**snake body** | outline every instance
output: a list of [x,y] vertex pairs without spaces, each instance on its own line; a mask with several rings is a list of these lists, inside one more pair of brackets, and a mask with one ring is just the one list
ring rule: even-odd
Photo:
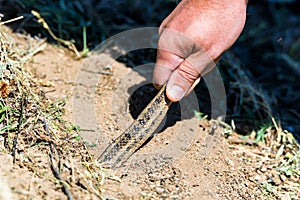
[[140,114],[137,118],[123,133],[108,146],[98,159],[102,166],[108,168],[116,168],[122,166],[124,162],[128,160],[130,156],[142,146],[148,138],[152,137],[151,136],[165,116],[171,103],[166,96],[165,87],[166,89],[166,83],[164,85],[153,99],[147,106]]

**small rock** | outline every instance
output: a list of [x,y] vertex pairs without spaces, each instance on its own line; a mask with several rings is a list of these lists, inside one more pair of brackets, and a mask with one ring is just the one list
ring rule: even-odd
[[234,165],[233,161],[228,158],[226,158],[225,161],[229,166],[234,167]]
[[158,187],[156,187],[156,192],[159,194],[161,194],[165,191],[164,188]]
[[286,176],[282,174],[279,176],[281,181],[284,182],[285,182],[287,178],[286,177]]
[[176,186],[174,185],[169,184],[168,186],[167,184],[167,189],[170,193],[171,192],[176,190]]
[[299,182],[299,175],[294,174],[294,176],[293,174],[290,178],[290,181],[295,183]]
[[263,166],[264,167],[261,167],[260,171],[262,172],[266,172],[267,170],[267,168]]
[[179,195],[173,195],[169,197],[172,199],[178,199],[179,197]]
[[281,184],[281,180],[280,180],[279,176],[276,176],[272,178],[272,182],[273,182],[275,186],[277,186]]
[[142,191],[141,193],[140,191],[140,195],[143,197],[147,197],[148,196],[146,192]]
[[254,176],[254,180],[259,181],[261,181],[261,176],[257,174],[257,175]]

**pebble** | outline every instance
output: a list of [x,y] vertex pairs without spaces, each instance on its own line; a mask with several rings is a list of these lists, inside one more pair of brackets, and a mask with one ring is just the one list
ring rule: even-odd
[[267,170],[267,168],[263,166],[264,167],[261,167],[260,171],[262,172],[266,172]]
[[140,191],[140,195],[143,197],[147,197],[148,196],[147,193],[142,191],[141,193]]
[[225,161],[229,166],[234,167],[234,165],[233,161],[228,158],[225,158]]
[[156,192],[159,194],[161,194],[165,191],[164,188],[160,187],[156,187]]
[[173,195],[169,197],[172,199],[177,199],[181,196],[177,195]]
[[287,178],[286,177],[286,176],[282,174],[278,177],[280,177],[281,181],[285,182]]
[[167,184],[167,190],[170,192],[172,192],[176,190],[176,186],[174,185],[169,184],[168,186]]
[[273,179],[274,186],[275,185],[277,186],[281,184],[281,180],[280,180],[279,176],[275,176]]
[[261,176],[257,174],[257,175],[254,176],[254,180],[259,181],[261,181]]
[[156,186],[153,184],[152,183],[149,187],[151,188],[149,189],[154,189]]

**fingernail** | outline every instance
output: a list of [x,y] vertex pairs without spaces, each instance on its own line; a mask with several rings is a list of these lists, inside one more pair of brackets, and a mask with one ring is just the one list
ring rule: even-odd
[[170,100],[178,101],[183,97],[185,93],[183,89],[180,87],[176,85],[173,85],[168,91]]

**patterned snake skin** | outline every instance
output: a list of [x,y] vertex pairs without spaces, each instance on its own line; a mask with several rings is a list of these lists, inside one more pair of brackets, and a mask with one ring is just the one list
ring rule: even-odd
[[171,105],[171,101],[167,99],[165,91],[166,83],[160,90],[159,92],[138,117],[120,136],[109,145],[98,159],[102,166],[106,168],[116,168],[122,166],[127,159],[144,144],[146,140],[150,137],[159,125],[163,119],[167,112],[170,105]]

